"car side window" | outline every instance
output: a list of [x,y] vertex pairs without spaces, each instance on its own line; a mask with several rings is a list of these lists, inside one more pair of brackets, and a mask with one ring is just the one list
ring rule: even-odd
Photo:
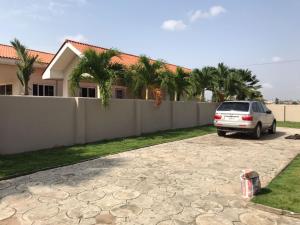
[[269,110],[265,104],[263,103],[261,103],[262,106],[265,112],[269,111]]
[[253,112],[259,112],[259,110],[258,106],[256,102],[252,103],[252,108]]
[[262,104],[262,103],[259,102],[257,103],[259,108],[259,112],[264,113],[266,112]]

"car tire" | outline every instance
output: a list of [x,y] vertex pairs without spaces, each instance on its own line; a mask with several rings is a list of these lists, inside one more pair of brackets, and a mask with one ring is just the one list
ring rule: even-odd
[[217,130],[217,132],[218,136],[222,137],[226,136],[226,132],[221,130]]
[[262,127],[260,123],[255,127],[253,134],[253,137],[256,139],[260,139],[262,134]]
[[271,127],[268,129],[269,134],[275,134],[276,132],[276,121],[274,120]]

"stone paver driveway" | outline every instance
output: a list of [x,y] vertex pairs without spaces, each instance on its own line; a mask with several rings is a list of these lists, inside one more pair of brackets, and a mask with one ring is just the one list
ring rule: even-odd
[[293,225],[300,224],[299,220],[272,214],[246,207],[247,202],[240,197],[240,186],[239,175],[241,170],[245,168],[253,168],[260,173],[263,186],[267,184],[300,150],[300,141],[283,139],[286,134],[298,132],[297,130],[281,128],[276,136],[267,135],[259,141],[241,137],[220,138],[213,134],[155,146],[111,156],[71,166],[46,171],[6,181],[0,182],[0,224],[51,224],[55,225],[82,224],[89,224],[172,225],[196,224],[201,225],[279,225],[288,224]]

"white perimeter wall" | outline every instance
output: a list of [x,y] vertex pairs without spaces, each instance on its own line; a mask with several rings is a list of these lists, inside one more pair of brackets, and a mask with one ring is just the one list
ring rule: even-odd
[[61,146],[67,146],[123,137],[136,136],[146,133],[172,129],[192,127],[209,124],[213,123],[213,117],[217,105],[214,103],[178,102],[163,101],[159,107],[154,105],[154,101],[137,100],[129,99],[112,99],[108,108],[103,108],[99,99],[75,98],[49,97],[17,96],[0,96],[0,154],[11,154],[50,148]]
[[272,104],[268,104],[267,106],[273,113],[277,121],[287,121],[296,122],[300,122],[300,105],[290,105]]

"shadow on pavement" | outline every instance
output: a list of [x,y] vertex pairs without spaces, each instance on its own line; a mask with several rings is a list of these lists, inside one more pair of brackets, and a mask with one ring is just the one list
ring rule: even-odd
[[[41,196],[45,193],[47,197],[51,197],[56,191],[65,189],[62,187],[71,188],[78,188],[84,184],[90,181],[96,185],[102,182],[102,178],[101,175],[105,175],[115,168],[127,163],[123,158],[115,157],[113,158],[100,158],[79,163],[38,172],[28,175],[18,177],[11,180],[6,180],[0,181],[0,204],[5,197],[17,195],[28,193],[34,195],[33,190],[38,191]],[[45,188],[46,192],[42,193]]]
[[[252,134],[238,133],[230,133],[226,135],[226,138],[240,139],[249,140],[256,140],[250,135]],[[279,138],[287,134],[285,133],[287,132],[277,131],[276,134],[270,134],[266,133],[262,134],[262,135],[261,139],[258,140],[262,141],[267,140],[271,140]]]

